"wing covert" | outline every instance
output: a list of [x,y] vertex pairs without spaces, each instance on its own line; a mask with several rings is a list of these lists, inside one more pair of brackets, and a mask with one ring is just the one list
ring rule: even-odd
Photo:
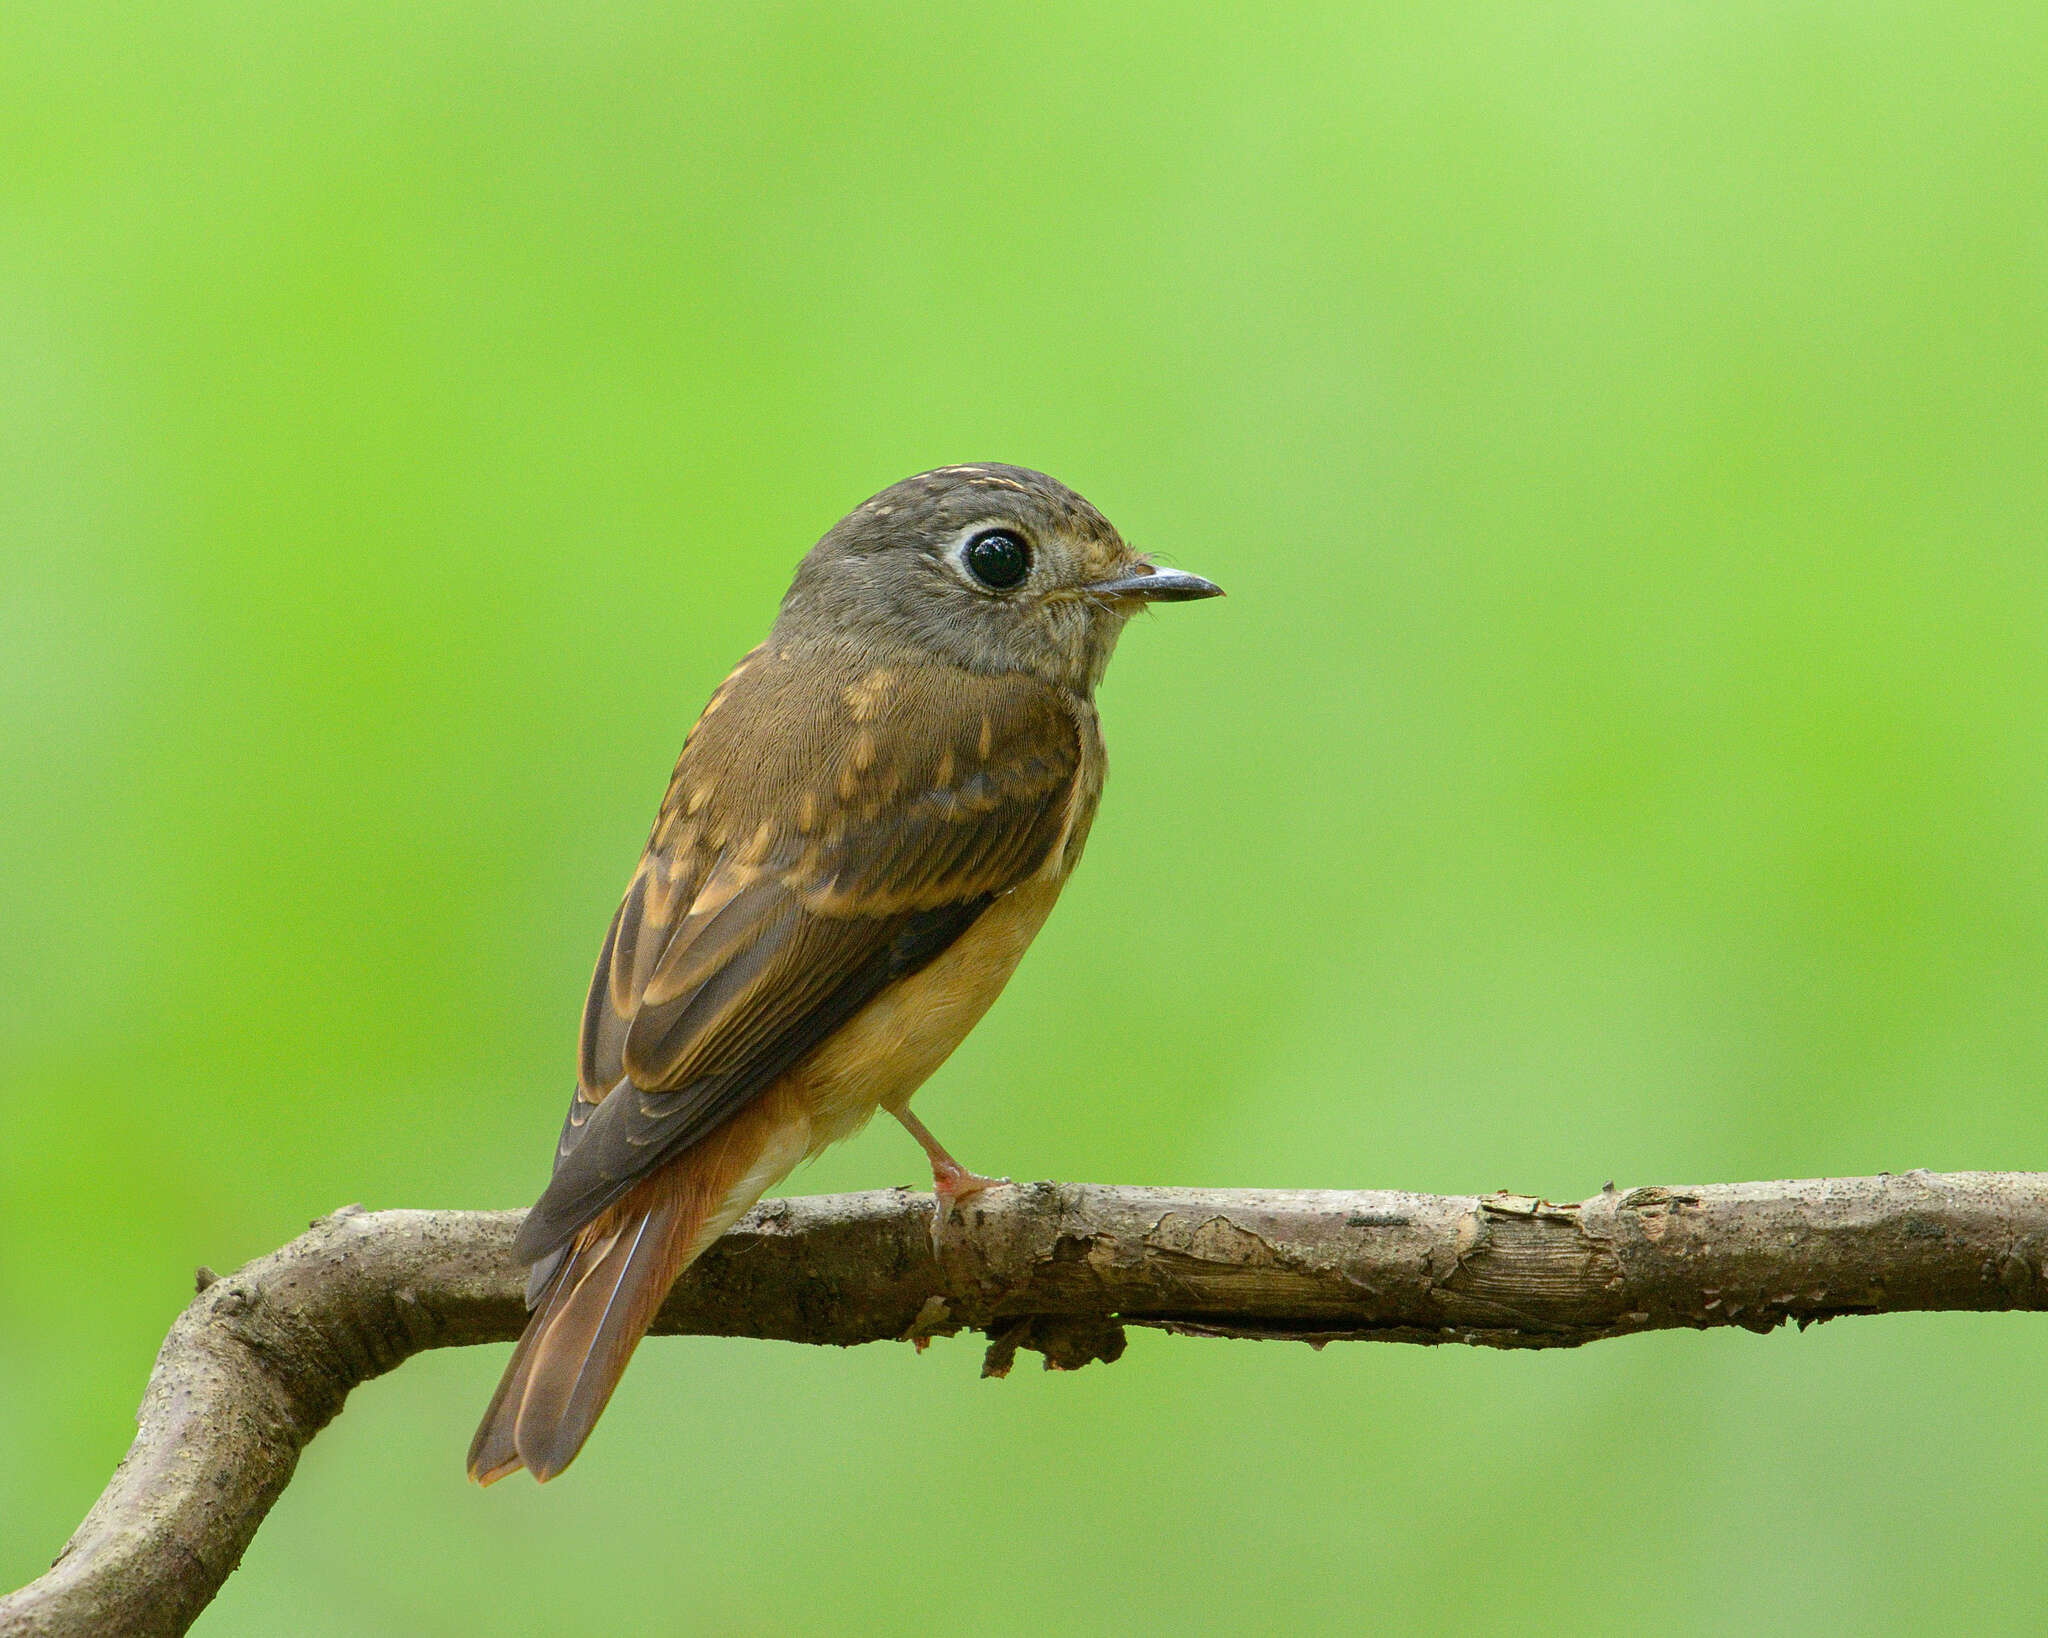
[[1055,849],[1078,850],[1075,797],[1083,766],[1082,723],[1052,691],[1028,679],[862,664],[851,657],[799,666],[765,648],[751,655],[715,695],[687,741],[643,858],[609,930],[585,1006],[577,1092],[563,1129],[554,1178],[518,1237],[521,1256],[542,1257],[668,1157],[709,1132],[799,1060],[885,986],[926,964],[959,937],[994,899],[1041,869]]

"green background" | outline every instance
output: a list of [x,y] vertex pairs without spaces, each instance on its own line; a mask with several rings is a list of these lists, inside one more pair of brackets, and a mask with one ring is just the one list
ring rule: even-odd
[[[179,5],[11,0],[0,28],[0,1584],[45,1565],[119,1458],[154,1348],[201,1261],[229,1268],[337,1205],[521,1205],[543,1179],[589,965],[691,715],[767,623],[794,560],[844,509],[911,470],[987,457],[1044,467],[1085,491],[1140,545],[1224,582],[1228,601],[1166,611],[1129,632],[1102,698],[1115,771],[1086,865],[1003,1001],[919,1101],[963,1159],[1026,1179],[1530,1190],[2048,1162],[2048,12],[2038,4],[806,7],[527,3]],[[362,1391],[316,1446],[201,1630],[216,1634],[1242,1630],[1427,1632],[1653,1621],[1660,1631],[2041,1631],[2048,1409],[2038,1320],[1919,1315],[1770,1336],[1663,1334],[1560,1355],[1210,1343],[1140,1334],[1119,1366],[982,1383],[972,1341],[846,1353],[724,1340],[651,1343],[565,1481],[468,1488],[461,1456],[505,1350],[430,1355]],[[806,1192],[919,1180],[916,1148],[879,1126],[791,1181]]]

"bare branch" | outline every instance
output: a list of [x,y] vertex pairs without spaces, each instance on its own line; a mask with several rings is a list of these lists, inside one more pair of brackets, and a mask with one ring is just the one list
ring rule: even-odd
[[[929,1197],[902,1190],[770,1202],[752,1212],[677,1286],[654,1329],[843,1345],[976,1329],[990,1336],[986,1372],[1001,1375],[1022,1346],[1064,1369],[1119,1355],[1126,1323],[1198,1335],[1556,1347],[1660,1328],[1738,1325],[1759,1331],[1852,1313],[2048,1309],[2048,1173],[1914,1174],[1873,1178],[1609,1191],[1572,1206],[1517,1196],[1443,1197],[1387,1192],[1209,1191],[1038,1184],[983,1195],[932,1252]],[[182,1634],[219,1589],[291,1477],[300,1452],[358,1385],[427,1348],[512,1340],[526,1321],[510,1249],[520,1214],[343,1209],[286,1247],[220,1279],[202,1269],[200,1294],[172,1326],[148,1383],[133,1447],[49,1574],[0,1602],[0,1636]],[[466,1429],[450,1429],[448,1461],[459,1462]]]

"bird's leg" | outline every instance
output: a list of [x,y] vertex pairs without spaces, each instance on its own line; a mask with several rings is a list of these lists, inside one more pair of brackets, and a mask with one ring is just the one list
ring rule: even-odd
[[932,1169],[935,1199],[932,1235],[935,1252],[938,1246],[942,1228],[949,1222],[958,1203],[990,1188],[1009,1183],[1009,1178],[993,1178],[974,1173],[956,1161],[925,1125],[905,1108],[891,1112],[926,1152]]

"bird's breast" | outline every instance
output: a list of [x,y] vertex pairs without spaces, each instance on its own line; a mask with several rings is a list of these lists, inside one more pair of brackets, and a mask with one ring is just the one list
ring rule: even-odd
[[925,967],[885,988],[792,1073],[793,1089],[810,1110],[812,1154],[858,1129],[878,1108],[901,1109],[982,1017],[1007,982],[1056,901],[1063,881],[1037,876],[997,899],[958,940]]

